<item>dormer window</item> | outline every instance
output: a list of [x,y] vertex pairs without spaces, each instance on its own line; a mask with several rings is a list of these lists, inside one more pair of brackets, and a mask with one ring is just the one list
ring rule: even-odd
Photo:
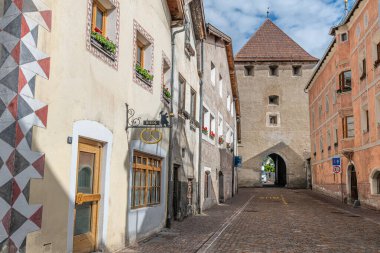
[[341,36],[341,42],[344,42],[348,40],[348,34],[346,33],[342,33]]
[[269,66],[269,75],[272,76],[278,76],[278,66],[276,65],[271,65],[273,66]]

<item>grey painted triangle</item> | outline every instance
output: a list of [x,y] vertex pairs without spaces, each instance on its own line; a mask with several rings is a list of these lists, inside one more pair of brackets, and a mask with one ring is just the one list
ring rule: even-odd
[[12,208],[11,218],[10,233],[11,235],[15,232],[24,224],[27,219],[27,218],[20,213],[16,210]]
[[0,81],[1,85],[2,84],[11,90],[17,93],[18,91],[18,84],[19,72],[19,68],[16,68],[8,74],[2,79]]
[[28,162],[16,149],[15,157],[14,168],[14,175],[12,176],[15,176],[19,174],[23,171],[28,167],[30,166],[29,160]]
[[12,196],[12,191],[13,179],[10,179],[9,181],[0,187],[0,198],[1,198],[5,201],[11,206]]
[[18,119],[21,119],[29,115],[34,112],[32,108],[29,105],[22,97],[23,96],[19,96],[18,103],[18,116],[17,114]]
[[30,192],[30,179],[22,192],[25,197],[27,201],[28,202],[29,202]]
[[40,11],[38,9],[33,2],[34,1],[28,0],[24,0],[23,4],[23,8],[22,9],[23,13],[28,12],[36,12]]
[[33,76],[33,77],[28,83],[31,91],[34,97],[35,93],[35,84],[36,76]]
[[0,133],[0,139],[4,141],[12,147],[15,148],[16,129],[16,122],[13,123]]
[[[7,107],[6,106],[2,100],[0,100],[0,117],[1,117]],[[0,166],[1,168],[1,164]]]
[[0,66],[2,66],[3,65],[10,54],[6,48],[3,44],[0,44]]
[[24,64],[36,61],[36,60],[32,54],[29,50],[24,44],[25,43],[21,42],[20,53],[20,64]]
[[20,38],[21,32],[21,15],[19,15],[10,22],[3,30],[18,38]]
[[11,5],[12,4],[12,0],[4,0],[4,13],[1,14],[5,14]]
[[35,28],[31,30],[31,34],[36,44],[37,44],[38,40],[38,31],[39,27],[37,25]]
[[31,148],[32,142],[33,128],[29,128],[31,129],[26,133],[25,138],[28,144],[29,148]]

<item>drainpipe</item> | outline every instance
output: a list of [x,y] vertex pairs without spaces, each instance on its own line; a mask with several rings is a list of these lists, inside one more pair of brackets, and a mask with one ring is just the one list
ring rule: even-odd
[[[173,161],[172,163],[173,157],[173,128],[174,106],[174,99],[171,100],[170,107],[170,126],[169,133],[169,143],[168,166],[168,189],[167,210],[167,214],[166,227],[169,228],[171,227],[172,216],[173,212],[173,189],[174,185],[173,180]],[[185,31],[188,24],[185,24],[183,28],[172,33],[171,38],[171,51],[172,59],[171,77],[170,81],[171,85],[171,94],[174,94],[174,81],[175,59],[175,41],[176,35]]]
[[201,188],[202,168],[201,166],[202,162],[202,133],[201,128],[203,125],[203,98],[204,68],[204,42],[202,39],[201,44],[201,66],[200,87],[200,97],[199,118],[199,146],[198,157],[199,155],[198,162],[198,195],[198,214],[202,214],[201,201],[201,192],[202,186]]

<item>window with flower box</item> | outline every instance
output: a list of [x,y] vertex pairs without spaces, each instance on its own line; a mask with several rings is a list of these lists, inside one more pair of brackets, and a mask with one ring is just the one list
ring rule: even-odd
[[119,2],[116,0],[95,0],[89,1],[88,12],[88,22],[87,27],[89,27],[87,35],[87,49],[91,52],[96,56],[100,58],[107,63],[117,69],[118,65],[117,61],[118,55],[119,29]]
[[169,104],[172,100],[171,88],[170,79],[170,62],[168,58],[167,58],[165,54],[163,54],[162,67],[162,99],[164,103]]
[[152,37],[148,33],[145,29],[143,29],[135,20],[134,25],[134,73],[133,77],[135,82],[144,88],[153,93],[153,88],[152,88],[154,76],[153,74],[154,52],[154,41]]
[[190,117],[194,122],[196,119],[196,115],[197,105],[196,107],[197,101],[197,97],[196,92],[195,90],[191,88],[190,101]]
[[209,130],[209,123],[208,125],[209,119],[209,112],[207,108],[203,106],[202,119],[202,133],[206,136],[208,136]]
[[216,135],[215,131],[216,131],[215,127],[216,129],[215,116],[212,114],[210,114],[210,125],[209,123],[210,128],[209,137],[211,140],[215,140]]
[[219,145],[223,145],[225,141],[225,138],[223,130],[223,118],[221,114],[219,112],[218,114],[218,141]]

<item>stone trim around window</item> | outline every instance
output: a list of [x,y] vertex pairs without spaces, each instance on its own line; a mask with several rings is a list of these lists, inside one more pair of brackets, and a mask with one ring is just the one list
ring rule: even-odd
[[116,51],[115,55],[112,55],[106,51],[97,43],[91,38],[92,26],[92,16],[93,4],[94,0],[88,0],[87,11],[86,37],[86,49],[90,52],[96,57],[100,59],[107,64],[117,70],[118,70],[119,52],[119,45],[120,23],[120,11],[119,2],[116,0],[105,0],[114,6],[113,12],[115,12],[114,23],[115,28],[114,29],[115,35],[111,38],[116,45]]
[[[150,43],[151,49],[151,62],[150,73],[154,74],[154,40],[152,36],[135,20],[134,20],[133,24],[134,28],[133,35],[133,44],[134,42],[133,49],[133,55],[134,59],[132,68],[133,76],[133,82],[134,82],[139,85],[146,90],[153,94],[153,86],[154,85],[149,85],[139,78],[137,76],[135,68],[137,60],[137,32],[138,32]],[[152,84],[153,84],[154,80],[153,80]]]
[[[167,71],[172,71],[171,68],[172,68],[170,59],[168,58],[164,52],[162,52],[162,59],[161,76],[161,100],[165,105],[169,106],[173,99],[173,94],[171,94],[172,97],[170,101],[164,98],[163,89],[164,84],[165,80],[165,75],[164,71],[165,63],[169,65],[169,70]],[[171,82],[170,78],[169,78],[167,83],[165,83],[167,87],[171,88]]]

